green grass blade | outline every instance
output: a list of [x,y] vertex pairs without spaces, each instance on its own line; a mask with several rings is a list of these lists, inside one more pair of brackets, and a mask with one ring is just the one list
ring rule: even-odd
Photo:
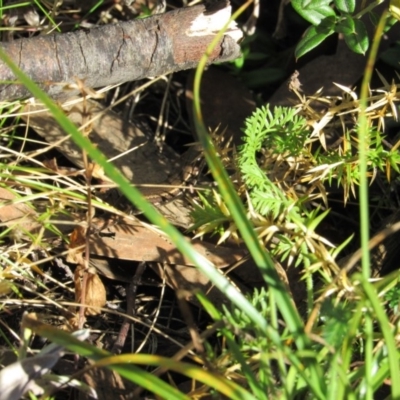
[[[261,245],[254,229],[247,216],[241,201],[234,188],[227,173],[224,168],[217,154],[203,122],[200,104],[200,88],[201,76],[207,63],[208,57],[212,49],[220,39],[224,31],[221,31],[215,38],[200,61],[196,73],[194,83],[194,97],[193,108],[194,118],[197,134],[205,152],[206,159],[214,178],[217,182],[222,195],[245,242],[254,260],[259,267],[268,286],[274,291],[279,309],[292,332],[296,332],[296,344],[301,348],[303,348],[310,342],[304,333],[304,325],[289,295],[281,281],[275,269],[273,260]],[[232,16],[232,20],[236,18],[249,3],[246,3]],[[259,327],[265,326],[264,321]]]
[[82,356],[89,358],[97,362],[92,366],[101,367],[106,367],[119,373],[126,378],[159,395],[167,399],[187,399],[189,398],[173,387],[155,376],[137,367],[135,364],[150,366],[162,367],[179,373],[203,383],[208,386],[213,388],[233,400],[257,400],[247,390],[217,373],[207,371],[201,367],[187,363],[173,360],[169,358],[154,355],[142,354],[127,354],[116,356],[106,351],[99,349],[94,346],[79,340],[67,332],[63,331],[29,318],[25,318],[24,322],[24,326],[32,330],[39,335],[47,338],[53,342],[63,346],[73,352]]
[[142,354],[122,354],[124,355],[111,356],[100,360],[94,365],[101,367],[106,367],[113,368],[118,365],[119,369],[121,365],[128,366],[134,364],[167,368],[168,370],[177,372],[204,384],[216,390],[227,397],[232,400],[257,400],[254,396],[244,388],[214,371],[210,372],[200,367],[187,363],[178,361],[168,358],[154,355]]
[[385,311],[373,285],[364,278],[356,275],[354,278],[355,280],[360,279],[361,284],[365,294],[367,297],[374,311],[374,318],[378,322],[384,338],[385,345],[387,348],[387,356],[389,363],[391,382],[391,394],[393,399],[400,398],[400,379],[399,381],[400,372],[399,361],[400,361],[398,349],[395,339],[394,333]]
[[369,234],[369,202],[368,198],[367,159],[367,153],[369,145],[368,139],[368,122],[366,113],[367,105],[367,99],[369,95],[370,85],[375,62],[377,57],[380,40],[383,36],[385,26],[388,15],[386,11],[382,16],[377,27],[365,70],[361,87],[360,100],[360,110],[358,124],[359,156],[359,177],[360,217],[362,257],[362,267],[364,278],[368,279],[370,276],[370,256],[368,248]]
[[[25,328],[29,328],[39,335],[48,339],[54,343],[61,345],[70,351],[81,356],[89,358],[96,361],[102,360],[112,356],[112,354],[87,343],[79,340],[67,332],[42,323],[36,320],[25,318],[23,324]],[[188,400],[189,398],[173,387],[155,376],[134,365],[120,365],[116,366],[108,366],[110,370],[115,370],[122,376],[152,392],[161,396],[166,399],[171,399]]]
[[[193,110],[196,131],[205,153],[206,159],[215,180],[235,222],[254,260],[259,267],[265,281],[274,293],[277,305],[290,331],[294,336],[295,343],[299,349],[308,349],[311,344],[304,330],[304,325],[290,296],[280,279],[275,269],[273,260],[261,245],[254,228],[247,217],[246,212],[217,154],[203,122],[200,104],[200,86],[201,76],[213,48],[220,39],[231,21],[236,18],[248,6],[249,2],[241,7],[232,15],[231,19],[226,25],[216,36],[200,61],[195,75],[193,95],[194,99]],[[320,366],[316,363],[316,359],[312,359],[307,365],[315,395],[319,398],[323,398],[326,387]],[[265,321],[261,321],[258,314],[254,320],[262,330],[268,330]],[[251,304],[246,302],[239,305],[242,310],[246,307],[250,309]],[[277,346],[281,343],[278,337]]]
[[[234,357],[235,361],[240,363],[242,372],[246,379],[248,384],[258,400],[268,400],[266,387],[263,387],[252,370],[249,366],[245,357],[242,353],[240,348],[236,342],[233,333],[229,327],[222,327],[220,330],[227,342],[228,346]],[[197,293],[196,296],[204,308],[215,321],[222,321],[223,317],[219,310],[214,305],[203,293]]]

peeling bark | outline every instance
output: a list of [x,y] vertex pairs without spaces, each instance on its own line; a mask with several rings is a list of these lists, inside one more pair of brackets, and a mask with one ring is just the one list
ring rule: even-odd
[[[60,97],[63,93],[71,96],[79,91],[64,90],[74,88],[78,79],[83,81],[86,87],[95,88],[144,78],[195,67],[218,31],[229,20],[231,9],[228,2],[223,9],[210,14],[204,5],[184,8],[147,18],[98,27],[87,31],[83,30],[71,33],[42,36],[0,44],[2,48],[27,75],[52,97]],[[226,61],[237,58],[241,53],[237,42],[242,36],[234,23],[216,46],[209,57],[210,63]],[[29,96],[30,92],[19,83],[0,85],[0,100],[10,100]],[[0,61],[0,80],[5,81],[16,81],[15,77],[6,64]]]

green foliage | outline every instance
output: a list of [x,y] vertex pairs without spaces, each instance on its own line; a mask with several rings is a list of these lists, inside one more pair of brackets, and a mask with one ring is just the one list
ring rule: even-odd
[[301,16],[312,24],[308,29],[301,40],[298,44],[295,52],[296,58],[299,58],[313,49],[335,32],[343,34],[346,43],[351,50],[359,54],[365,54],[369,47],[369,39],[367,29],[361,17],[369,12],[372,20],[376,19],[372,9],[381,2],[374,2],[365,7],[360,11],[356,13],[356,0],[323,0],[292,0],[293,7]]
[[[243,311],[237,308],[232,307],[230,308],[224,307],[224,316],[229,324],[235,329],[236,339],[240,347],[241,351],[247,351],[245,352],[253,351],[258,352],[263,349],[267,349],[269,346],[267,337],[259,334],[258,329]],[[268,292],[263,288],[260,290],[255,290],[249,299],[253,305],[264,318],[268,319],[271,311],[267,300],[268,298]]]
[[349,324],[352,317],[353,307],[353,303],[339,302],[335,303],[332,299],[326,299],[321,308],[321,315],[320,319],[321,323],[321,335],[328,345],[333,347],[335,349],[340,349],[346,336],[349,332]]
[[335,0],[334,4],[339,11],[343,13],[353,13],[355,10],[355,0]]
[[[345,203],[352,196],[356,196],[357,188],[362,178],[359,167],[360,144],[357,138],[357,122],[358,111],[355,93],[351,92],[338,99],[333,99],[321,114],[312,106],[320,101],[318,95],[308,98],[299,95],[301,102],[296,108],[278,107],[271,109],[267,106],[259,108],[245,122],[243,145],[239,147],[236,163],[230,164],[229,169],[237,169],[240,175],[237,189],[247,207],[247,216],[254,223],[259,238],[270,250],[273,256],[289,265],[306,266],[305,279],[311,279],[309,274],[318,271],[327,279],[335,273],[333,254],[337,254],[329,241],[317,234],[318,226],[328,213],[328,208],[322,213],[318,207],[310,207],[311,202],[321,197],[325,208],[329,205],[327,187],[342,186]],[[398,146],[388,147],[384,142],[382,131],[384,126],[383,115],[395,109],[397,85],[393,84],[373,92],[368,100],[369,120],[366,135],[367,178],[373,181],[380,172],[389,181],[397,176],[399,170],[400,156],[397,150]],[[196,203],[193,215],[195,222],[194,228],[199,236],[208,233],[219,234],[221,242],[231,237],[238,241],[242,240],[229,210],[220,193],[214,192],[200,196],[200,202]],[[336,145],[327,144],[326,136],[335,138]],[[312,286],[310,281],[309,303],[312,302]],[[344,132],[338,134],[340,126]]]
[[193,203],[193,210],[191,214],[195,223],[191,228],[192,231],[197,229],[203,226],[208,226],[210,232],[221,227],[221,225],[230,220],[228,212],[228,216],[225,208],[225,211],[218,206],[222,203],[217,201],[219,195],[215,192],[213,193],[209,192],[199,193],[198,195],[201,202],[201,207],[197,203]]
[[292,3],[293,8],[304,18],[308,21],[314,25],[318,25],[326,18],[335,16],[335,12],[330,5],[333,2],[330,0],[293,0]]
[[364,23],[360,19],[355,19],[347,15],[337,23],[336,30],[338,33],[342,33],[347,44],[350,49],[359,54],[365,54],[368,48],[369,44],[368,33]]
[[[388,351],[394,344],[393,330],[379,305],[377,292],[384,291],[390,280],[386,280],[386,284],[374,287],[360,280],[358,275],[354,280],[346,282],[357,294],[356,298],[348,295],[347,300],[340,296],[330,296],[326,290],[317,303],[318,316],[312,329],[313,342],[306,351],[300,351],[291,345],[292,337],[284,325],[277,324],[273,297],[264,289],[254,291],[249,298],[253,305],[268,322],[270,327],[266,334],[261,334],[251,320],[237,307],[225,307],[222,314],[202,296],[199,296],[205,309],[218,321],[224,320],[225,326],[219,331],[226,342],[226,347],[221,356],[214,359],[215,365],[224,365],[225,371],[237,371],[236,375],[230,372],[231,379],[240,379],[240,374],[247,375],[243,382],[248,391],[254,394],[261,393],[256,398],[295,398],[300,396],[304,398],[337,399],[361,398],[361,392],[366,390],[375,393],[383,383],[384,376],[396,376],[398,369],[398,350],[393,349],[388,361]],[[322,368],[318,383],[307,375],[307,368],[314,360],[320,364]],[[370,331],[370,314],[379,316],[379,328]],[[366,356],[366,352],[371,360],[371,365],[358,361]],[[253,371],[258,371],[257,384],[252,384],[254,377]],[[371,338],[375,343],[374,347],[367,349]],[[367,383],[368,376],[371,372],[374,378]],[[399,389],[397,384],[392,390],[392,395]],[[318,386],[322,388],[322,392],[317,391]],[[372,373],[378,369],[379,373]]]
[[246,120],[244,143],[239,149],[238,163],[244,183],[247,185],[255,211],[263,215],[271,214],[276,219],[285,209],[293,207],[293,203],[289,201],[278,187],[272,183],[268,176],[269,171],[260,167],[257,157],[264,149],[269,149],[279,154],[283,157],[291,156],[296,157],[301,153],[309,132],[305,119],[298,116],[295,109],[276,107],[272,113],[267,105],[256,110],[253,115]]
[[309,27],[303,36],[303,37],[296,47],[295,54],[296,58],[299,58],[307,53],[316,47],[320,44],[329,36],[334,33],[333,21],[328,19],[321,25],[323,25],[318,27],[312,26]]
[[[310,128],[305,118],[298,115],[298,111],[293,108],[278,107],[271,111],[267,105],[258,109],[246,121],[244,143],[238,150],[237,163],[233,167],[239,170],[242,185],[238,190],[243,196],[244,203],[247,203],[247,216],[255,224],[258,237],[264,244],[269,246],[271,253],[281,261],[289,264],[311,266],[323,259],[323,268],[329,270],[332,258],[325,246],[332,247],[330,243],[315,232],[319,224],[328,213],[328,211],[321,213],[319,209],[308,209],[307,204],[310,198],[290,188],[290,192],[285,190],[283,182],[292,180],[284,167],[287,162],[295,170],[299,169],[296,164],[305,164],[305,158],[311,159],[307,145],[309,141]],[[192,214],[195,222],[193,228],[199,236],[207,233],[220,234],[220,243],[230,237],[238,241],[242,240],[230,211],[220,194],[215,191],[207,195],[201,194]]]
[[400,282],[397,282],[394,287],[390,288],[385,294],[385,300],[387,301],[388,305],[391,309],[395,310],[396,313],[399,313],[400,309]]

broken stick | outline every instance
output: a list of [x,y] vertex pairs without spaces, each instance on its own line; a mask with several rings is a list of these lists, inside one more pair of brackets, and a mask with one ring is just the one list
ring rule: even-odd
[[[107,25],[88,30],[83,30],[71,33],[42,36],[5,43],[0,43],[1,47],[25,73],[52,97],[58,97],[64,93],[70,96],[79,92],[76,87],[79,79],[87,88],[96,88],[160,75],[176,71],[195,67],[218,32],[228,22],[231,15],[231,7],[228,1],[221,0],[222,8],[209,11],[205,5],[183,8],[147,18]],[[237,58],[240,54],[238,42],[242,34],[233,21],[222,38],[215,47],[209,57],[209,63],[227,61]],[[0,61],[0,80],[10,82],[0,85],[0,100],[10,100],[29,96],[30,92],[16,80],[15,76],[4,62]],[[66,88],[70,89],[65,93]]]

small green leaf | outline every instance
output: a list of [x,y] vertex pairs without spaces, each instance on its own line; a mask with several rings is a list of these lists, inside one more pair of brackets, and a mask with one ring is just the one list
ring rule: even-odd
[[346,35],[350,35],[354,33],[354,20],[351,18],[345,18],[338,23],[336,27],[336,32],[341,33],[346,36]]
[[316,47],[321,43],[329,36],[334,32],[334,28],[322,31],[318,29],[320,27],[310,26],[301,40],[296,47],[295,54],[296,60],[302,56],[310,51]]
[[334,0],[334,3],[337,9],[342,13],[346,13],[350,14],[354,12],[355,8],[355,0]]
[[318,25],[321,21],[327,17],[332,17],[336,16],[335,12],[329,4],[333,1],[331,0],[292,0],[292,5],[296,12],[309,22],[314,25]]
[[360,54],[364,54],[368,49],[369,43],[368,34],[366,28],[364,24],[361,20],[357,19],[348,16],[337,24],[336,31],[343,34],[345,39],[346,43],[350,49],[356,53]]

